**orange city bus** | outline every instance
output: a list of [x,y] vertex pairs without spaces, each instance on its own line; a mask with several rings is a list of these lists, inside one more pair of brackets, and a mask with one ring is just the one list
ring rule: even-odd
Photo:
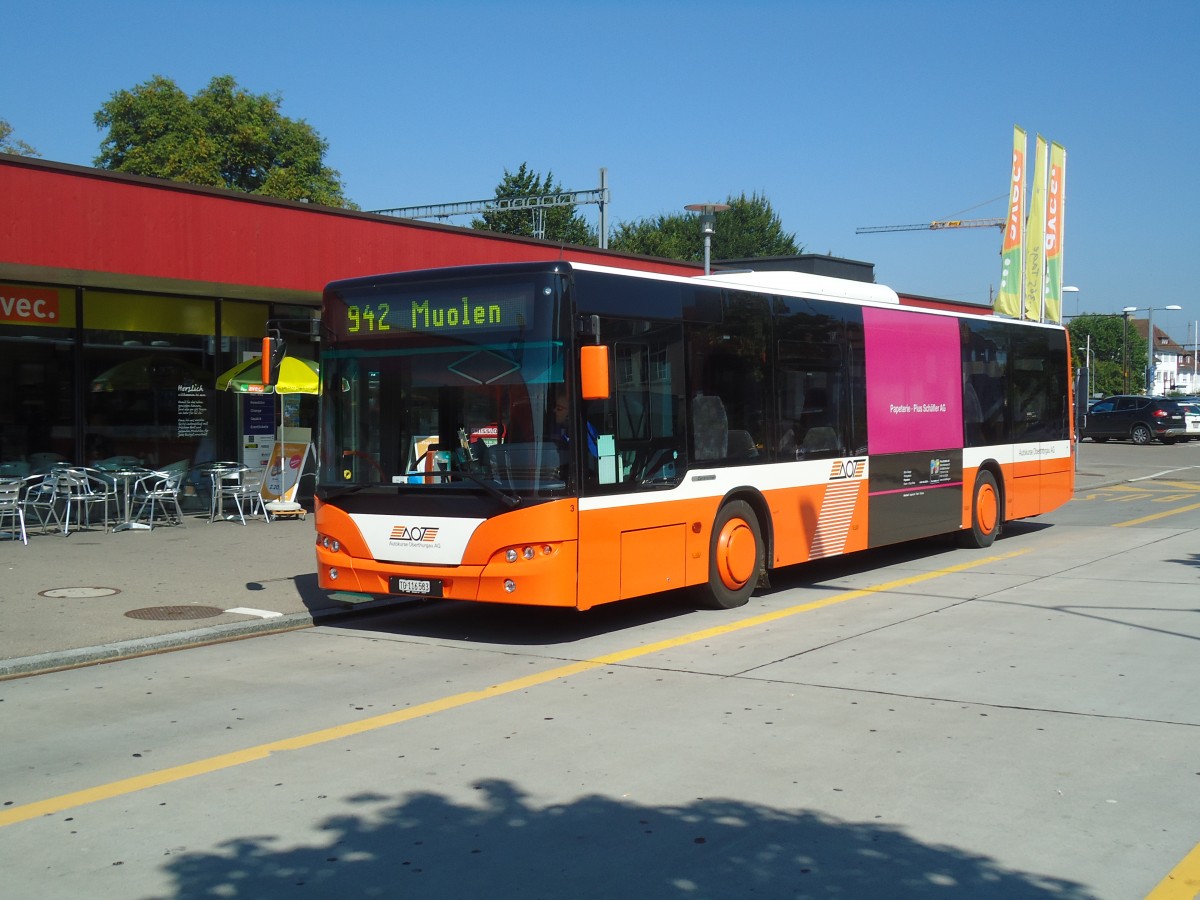
[[335,281],[325,291],[322,310],[321,425],[316,514],[319,585],[350,601],[403,596],[585,608],[687,587],[704,606],[742,606],[771,569],[929,536],[956,532],[967,547],[988,547],[1006,522],[1051,511],[1072,497],[1074,469],[1068,334],[1058,326],[907,307],[885,286],[790,272],[732,273],[687,278],[558,261],[439,269]]

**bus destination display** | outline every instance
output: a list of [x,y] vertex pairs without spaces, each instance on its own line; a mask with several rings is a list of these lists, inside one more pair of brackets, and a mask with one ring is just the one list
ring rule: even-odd
[[500,290],[495,288],[453,295],[433,293],[372,299],[362,298],[345,304],[343,321],[339,323],[344,336],[361,339],[384,338],[401,332],[453,333],[519,329],[531,323],[533,292],[531,286],[514,287],[509,285]]

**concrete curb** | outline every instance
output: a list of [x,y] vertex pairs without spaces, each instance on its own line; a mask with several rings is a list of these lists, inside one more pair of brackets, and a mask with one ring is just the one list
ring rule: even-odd
[[269,619],[230,623],[191,630],[88,647],[49,652],[37,655],[0,661],[0,680],[107,662],[264,634],[311,627],[317,619],[344,614],[344,610],[331,610],[315,613],[297,613]]
[[115,661],[245,638],[308,628],[317,624],[371,611],[413,605],[413,599],[396,597],[348,606],[332,607],[262,619],[254,619],[87,647],[43,653],[31,656],[0,660],[0,681],[26,676]]

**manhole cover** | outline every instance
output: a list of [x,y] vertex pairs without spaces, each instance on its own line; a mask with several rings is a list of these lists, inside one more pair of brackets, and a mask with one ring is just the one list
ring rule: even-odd
[[90,587],[67,587],[47,590],[39,592],[39,596],[58,599],[67,598],[77,599],[82,598],[95,598],[111,596],[120,593],[119,589],[104,587],[88,586]]
[[136,609],[126,612],[125,616],[130,618],[146,620],[183,620],[209,618],[225,614],[223,609],[205,606],[165,606]]

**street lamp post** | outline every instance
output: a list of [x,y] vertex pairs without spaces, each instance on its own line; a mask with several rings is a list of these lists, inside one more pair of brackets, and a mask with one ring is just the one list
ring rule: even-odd
[[1152,314],[1156,309],[1162,311],[1177,311],[1182,309],[1181,305],[1174,304],[1161,307],[1149,307],[1141,308],[1132,306],[1123,308],[1123,313],[1130,313],[1145,310],[1148,314],[1148,337],[1147,341],[1148,355],[1146,374],[1146,393],[1153,396],[1156,385],[1156,371],[1154,349],[1154,330],[1152,320]]
[[704,274],[709,276],[710,272],[711,242],[712,236],[715,232],[715,213],[730,209],[729,205],[718,203],[701,203],[685,205],[686,210],[700,213],[700,223],[704,241]]
[[1122,393],[1127,395],[1129,390],[1128,353],[1128,335],[1129,311],[1125,309],[1122,314],[1124,322],[1123,327],[1122,354],[1122,368],[1123,384]]

